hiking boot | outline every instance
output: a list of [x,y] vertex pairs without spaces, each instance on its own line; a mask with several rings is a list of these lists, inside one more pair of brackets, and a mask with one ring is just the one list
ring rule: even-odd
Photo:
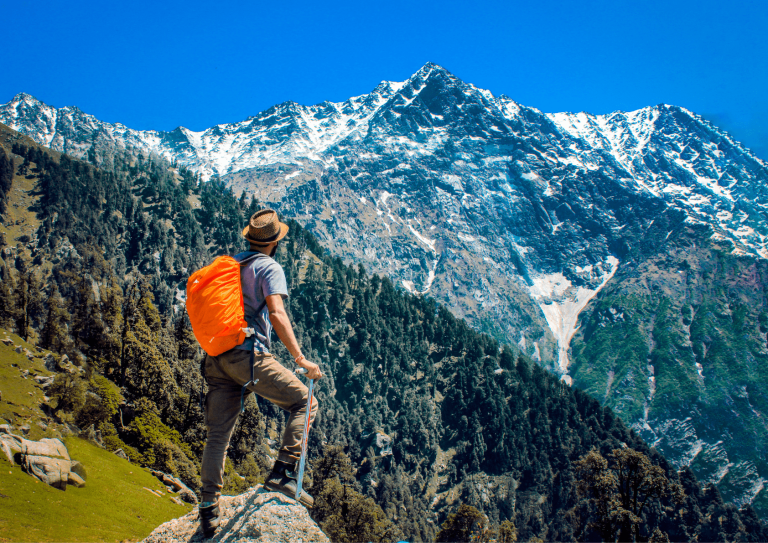
[[[264,483],[264,487],[269,490],[281,493],[295,500],[297,486],[297,474],[295,471],[295,464],[291,464],[280,461],[276,461],[271,472],[267,477]],[[307,508],[312,508],[314,502],[313,497],[302,489],[299,502]]]
[[203,502],[199,507],[199,514],[201,527],[205,538],[211,538],[215,533],[219,526],[220,520],[220,513],[218,500],[215,502]]

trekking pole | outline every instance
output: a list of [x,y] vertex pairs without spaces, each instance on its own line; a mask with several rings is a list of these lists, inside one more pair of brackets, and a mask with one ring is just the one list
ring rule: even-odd
[[[296,501],[299,501],[302,489],[303,477],[307,448],[308,436],[310,421],[311,404],[313,396],[313,390],[314,380],[309,378],[309,390],[304,428],[301,449],[301,455],[300,459],[297,483],[297,488],[295,497]],[[294,373],[302,375],[307,374],[307,370],[303,368],[298,368]]]

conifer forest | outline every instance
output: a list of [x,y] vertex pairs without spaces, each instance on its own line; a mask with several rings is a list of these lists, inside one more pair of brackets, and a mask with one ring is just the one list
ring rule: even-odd
[[[411,295],[388,280],[328,254],[312,235],[289,217],[280,217],[291,226],[275,257],[285,270],[290,295],[285,304],[306,358],[320,364],[325,376],[315,387],[321,411],[310,435],[306,485],[317,501],[311,514],[332,541],[767,541],[768,531],[751,508],[725,502],[714,485],[701,485],[689,469],[677,470],[597,399],[559,380],[517,350],[475,330],[427,296]],[[91,150],[87,162],[45,149],[5,128],[0,135],[0,213],[4,222],[12,220],[9,196],[18,178],[34,180],[37,197],[35,234],[0,240],[0,326],[84,369],[80,373],[57,373],[44,410],[63,427],[98,431],[107,450],[122,449],[135,464],[171,473],[197,492],[200,488],[199,468],[206,435],[201,406],[207,391],[200,368],[205,355],[195,340],[183,305],[188,276],[220,254],[235,254],[248,248],[240,233],[260,204],[244,192],[238,195],[216,178],[204,182],[191,171],[140,152]],[[225,494],[237,494],[262,481],[271,467],[286,415],[274,406],[251,395],[235,429],[226,462]],[[287,350],[277,342],[274,355],[293,370]]]

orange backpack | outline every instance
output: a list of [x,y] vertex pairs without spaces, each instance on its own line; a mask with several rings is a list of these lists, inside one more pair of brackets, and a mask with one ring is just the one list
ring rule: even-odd
[[243,343],[248,325],[244,317],[244,305],[241,286],[241,263],[229,256],[219,256],[209,265],[193,273],[187,281],[187,297],[186,306],[194,334],[203,349],[211,356],[217,356]]

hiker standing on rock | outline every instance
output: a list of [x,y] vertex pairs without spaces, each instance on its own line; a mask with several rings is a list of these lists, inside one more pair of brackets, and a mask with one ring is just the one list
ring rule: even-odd
[[[308,379],[319,379],[322,375],[317,364],[304,359],[282,301],[288,297],[287,284],[283,268],[273,259],[280,240],[286,236],[289,227],[279,221],[276,211],[265,209],[254,214],[242,234],[250,244],[250,250],[233,257],[241,264],[240,272],[245,319],[254,333],[241,344],[217,356],[208,355],[205,360],[205,377],[208,387],[205,408],[205,420],[208,436],[203,455],[201,472],[202,500],[199,511],[203,530],[208,537],[215,532],[219,522],[218,500],[221,493],[226,452],[243,402],[243,396],[253,392],[290,413],[276,461],[264,484],[265,488],[295,498],[297,487],[296,463],[299,459],[308,399],[308,389],[295,374],[279,363],[270,353],[272,328],[294,358],[295,363],[306,370]],[[313,506],[313,498],[302,490],[299,502],[308,507]],[[311,421],[315,418],[319,403],[313,398],[311,409]]]

